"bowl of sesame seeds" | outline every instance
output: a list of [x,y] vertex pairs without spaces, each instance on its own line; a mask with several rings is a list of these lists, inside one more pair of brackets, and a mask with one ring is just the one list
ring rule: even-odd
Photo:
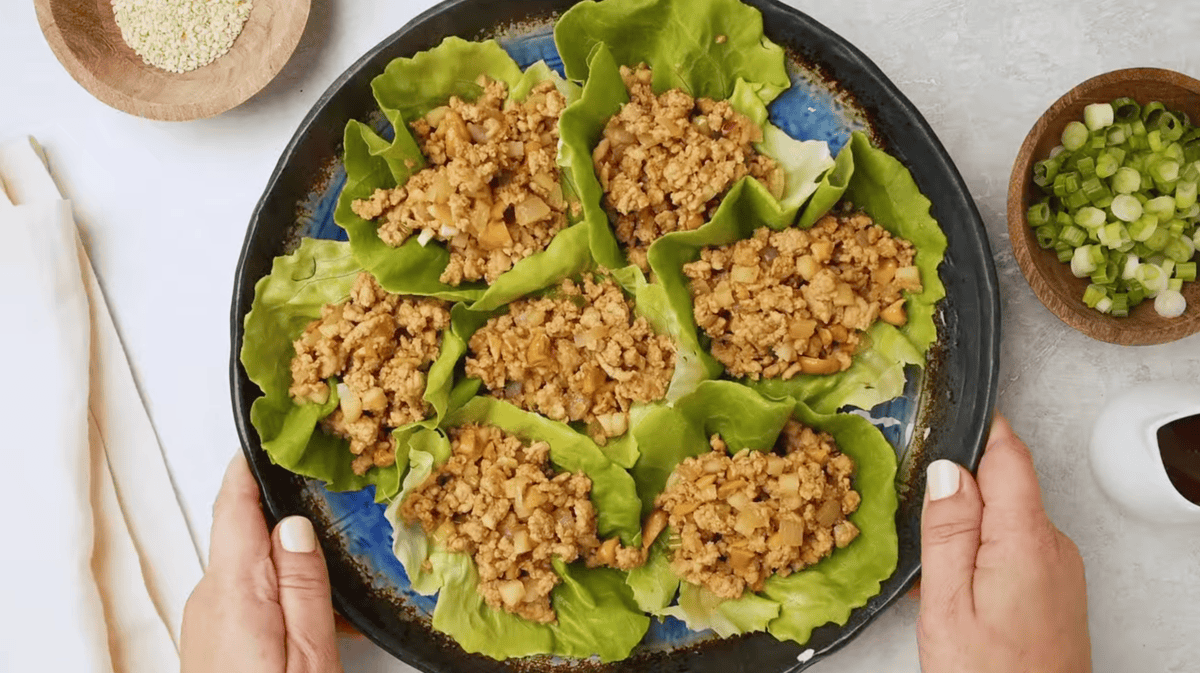
[[304,30],[310,10],[309,0],[34,0],[38,20],[49,46],[71,76],[100,101],[124,112],[155,120],[184,121],[216,116],[245,102],[274,78],[293,53]]

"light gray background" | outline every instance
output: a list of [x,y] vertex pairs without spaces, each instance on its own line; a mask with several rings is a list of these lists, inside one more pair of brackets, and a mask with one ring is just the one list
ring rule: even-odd
[[[1101,672],[1198,670],[1200,663],[1200,528],[1161,528],[1122,515],[1097,489],[1087,464],[1087,437],[1106,398],[1136,382],[1166,379],[1200,382],[1200,335],[1165,346],[1126,348],[1094,342],[1063,325],[1033,297],[1011,254],[1005,223],[1006,190],[1014,154],[1034,121],[1061,93],[1088,77],[1116,68],[1153,65],[1200,76],[1200,2],[1174,1],[917,0],[791,1],[853,43],[877,63],[927,118],[962,172],[987,225],[1003,290],[1003,340],[999,406],[1033,449],[1051,517],[1080,547],[1087,564],[1095,670]],[[313,15],[300,49],[280,77],[248,103],[215,119],[177,124],[145,121],[104,107],[68,77],[43,41],[29,0],[0,0],[0,137],[31,133],[45,145],[60,183],[72,200],[200,547],[207,550],[210,507],[226,463],[237,447],[227,390],[228,320],[233,273],[249,216],[281,151],[304,114],[332,81],[365,51],[430,5],[430,0],[314,0]],[[917,672],[916,603],[904,598],[846,649],[812,669],[818,673]],[[345,641],[343,651],[349,673],[411,671],[367,643]]]

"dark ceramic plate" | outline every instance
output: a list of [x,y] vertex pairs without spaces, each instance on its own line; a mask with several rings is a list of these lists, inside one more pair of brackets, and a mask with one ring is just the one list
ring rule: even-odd
[[609,665],[544,657],[502,662],[464,653],[453,641],[432,631],[428,623],[434,600],[413,593],[402,568],[391,552],[391,529],[371,491],[338,494],[271,464],[249,419],[250,405],[261,393],[247,378],[237,358],[256,281],[268,273],[273,257],[286,253],[297,236],[345,238],[331,216],[345,176],[340,162],[342,133],[349,118],[371,120],[384,127],[368,84],[392,59],[433,47],[450,34],[469,39],[496,37],[522,67],[541,58],[560,68],[551,33],[552,21],[573,0],[450,0],[424,13],[370,51],[335,82],[307,116],[283,154],[252,217],[236,275],[232,312],[231,378],[235,416],[240,438],[261,486],[265,508],[272,520],[299,513],[316,519],[330,568],[335,607],[368,637],[399,658],[423,671],[610,670],[774,673],[800,670],[845,644],[912,584],[920,571],[919,528],[925,466],[936,457],[976,466],[996,397],[999,331],[998,289],[992,258],[982,221],[957,170],[919,112],[859,50],[806,15],[773,0],[748,0],[763,12],[766,36],[790,50],[793,87],[771,105],[772,121],[797,138],[826,140],[836,153],[854,130],[863,130],[909,168],[948,237],[949,247],[940,273],[948,293],[937,314],[939,336],[926,370],[911,372],[905,396],[868,412],[900,454],[898,528],[900,548],[898,569],[867,605],[854,611],[846,625],[818,627],[807,644],[781,643],[764,634],[724,639],[690,631],[673,619],[653,624],[645,639],[628,660]]

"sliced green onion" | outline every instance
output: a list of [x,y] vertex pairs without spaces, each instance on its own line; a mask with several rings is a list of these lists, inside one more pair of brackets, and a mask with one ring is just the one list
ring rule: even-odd
[[1129,224],[1129,232],[1132,239],[1138,242],[1144,242],[1149,239],[1158,228],[1159,224],[1158,219],[1154,215],[1146,214]]
[[1037,228],[1035,235],[1039,246],[1044,249],[1049,249],[1053,247],[1058,237],[1058,229],[1053,225],[1048,224]]
[[1159,101],[1153,101],[1143,106],[1141,112],[1140,119],[1146,126],[1150,126],[1165,109],[1165,105]]
[[1129,283],[1129,288],[1127,294],[1130,308],[1136,306],[1145,300],[1146,295],[1144,287],[1138,282],[1135,280]]
[[1114,120],[1118,122],[1126,123],[1140,118],[1141,107],[1134,99],[1127,97],[1122,97],[1115,100],[1111,103],[1114,113]]
[[1113,191],[1122,194],[1129,194],[1139,190],[1141,183],[1141,175],[1136,169],[1128,167],[1123,167],[1118,169],[1112,180],[1111,184]]
[[1176,278],[1172,278],[1168,280],[1168,284],[1167,291],[1181,292],[1182,288],[1183,280]]
[[1148,132],[1146,137],[1148,144],[1150,150],[1156,153],[1162,152],[1165,146],[1161,133],[1157,128]]
[[1128,280],[1135,279],[1137,269],[1140,265],[1140,261],[1137,255],[1133,255],[1131,254],[1126,257],[1121,276],[1122,280]]
[[1128,315],[1129,309],[1128,295],[1125,293],[1118,293],[1113,296],[1110,310],[1111,314],[1117,317],[1124,317]]
[[1067,195],[1063,200],[1064,204],[1070,209],[1077,209],[1087,205],[1090,201],[1086,193],[1082,190],[1078,190]]
[[1076,249],[1071,246],[1065,244],[1061,243],[1055,247],[1056,254],[1059,262],[1062,263],[1070,263]]
[[[1116,173],[1120,166],[1120,160],[1108,150],[1100,154],[1096,160],[1095,173],[1096,177],[1107,179]],[[1036,163],[1035,165],[1035,175],[1036,173]]]
[[1138,266],[1134,279],[1140,282],[1150,296],[1152,296],[1166,288],[1167,284],[1167,276],[1163,273],[1161,268],[1154,264],[1149,263]]
[[1084,113],[1084,117],[1085,123],[1088,129],[1093,131],[1113,124],[1115,115],[1113,106],[1109,103],[1096,103],[1085,106]]
[[1090,206],[1085,206],[1076,211],[1073,220],[1074,224],[1090,229],[1095,228],[1104,224],[1106,219],[1104,211],[1096,207]]
[[1159,293],[1154,302],[1155,311],[1161,316],[1165,318],[1175,318],[1180,316],[1186,311],[1187,305],[1186,300],[1182,294],[1177,290],[1171,290],[1167,289]]
[[1094,272],[1098,265],[1090,257],[1089,252],[1092,246],[1082,246],[1075,249],[1071,262],[1071,268],[1073,275],[1080,278],[1088,276]]
[[1034,168],[1033,181],[1040,187],[1045,187],[1053,184],[1054,179],[1058,174],[1060,163],[1052,159],[1035,162]]
[[1081,245],[1086,241],[1087,235],[1085,231],[1075,226],[1069,226],[1059,231],[1058,236],[1058,241],[1073,248]]
[[1183,133],[1183,127],[1179,119],[1171,111],[1163,110],[1148,127],[1160,132],[1164,140],[1169,143],[1179,139]]
[[1156,182],[1167,183],[1178,179],[1180,166],[1178,162],[1168,159],[1164,159],[1155,163],[1150,169],[1151,175]]
[[1088,130],[1084,123],[1076,121],[1071,121],[1064,129],[1062,133],[1061,140],[1063,147],[1069,151],[1074,151],[1083,147],[1087,142],[1089,138]]
[[1197,263],[1192,261],[1177,264],[1174,273],[1174,277],[1181,280],[1189,282],[1196,280],[1197,270]]
[[1091,308],[1095,307],[1099,301],[1107,297],[1105,288],[1096,284],[1089,284],[1085,290],[1083,297],[1084,303]]
[[1049,224],[1053,221],[1052,213],[1048,203],[1043,201],[1030,207],[1027,213],[1027,218],[1031,226],[1036,228],[1044,225]]
[[1143,206],[1135,197],[1124,193],[1114,197],[1110,209],[1113,215],[1119,219],[1128,222],[1132,222],[1142,216],[1143,212]]
[[1170,196],[1162,196],[1147,200],[1144,208],[1145,212],[1155,215],[1161,221],[1166,221],[1172,218],[1175,213],[1175,199]]
[[1180,235],[1172,237],[1165,247],[1163,251],[1167,258],[1176,263],[1180,263],[1189,261],[1195,253],[1195,247],[1192,240]]
[[1181,211],[1189,209],[1197,203],[1197,181],[1181,180],[1177,183],[1174,195],[1175,208]]
[[1158,227],[1144,242],[1149,249],[1155,252],[1162,252],[1170,241],[1172,236],[1169,230],[1165,227]]

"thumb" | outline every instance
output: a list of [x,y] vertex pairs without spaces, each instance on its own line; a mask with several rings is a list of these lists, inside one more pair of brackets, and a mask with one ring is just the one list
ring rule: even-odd
[[976,559],[980,545],[983,503],[975,481],[965,468],[946,460],[936,460],[928,466],[926,495],[922,519],[922,561],[921,608],[923,616],[934,615],[949,617],[953,615],[969,615],[974,613],[973,581]]
[[312,523],[304,517],[294,516],[283,519],[276,527],[272,542],[272,556],[278,576],[279,600],[283,616],[286,635],[286,673],[338,673],[342,671],[337,648],[329,578],[323,555],[318,544]]

